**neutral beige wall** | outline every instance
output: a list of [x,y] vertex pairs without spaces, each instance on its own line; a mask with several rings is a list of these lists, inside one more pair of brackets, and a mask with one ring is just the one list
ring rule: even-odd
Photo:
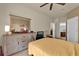
[[1,40],[3,33],[4,35],[5,29],[5,25],[9,25],[9,19],[10,21],[9,17],[8,12],[5,6],[6,5],[0,4],[0,46],[2,42],[2,38]]
[[67,14],[67,18],[71,18],[77,16],[79,16],[79,7],[78,7],[74,9]]
[[20,5],[16,4],[10,4],[12,5],[8,5],[8,10],[10,11],[7,11],[11,14],[24,17],[32,19],[31,20],[31,30],[35,31],[44,30],[44,31],[49,29],[50,23],[52,19],[51,17],[50,19],[50,17],[46,15],[41,13],[41,12],[36,11],[25,6],[18,4]]

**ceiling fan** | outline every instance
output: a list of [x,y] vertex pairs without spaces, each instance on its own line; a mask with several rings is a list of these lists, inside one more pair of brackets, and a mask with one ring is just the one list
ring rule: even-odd
[[[55,3],[63,6],[67,3]],[[50,10],[52,10],[53,3],[50,3],[50,6]],[[39,7],[42,7],[46,5],[49,4],[49,3],[44,3],[44,4]]]

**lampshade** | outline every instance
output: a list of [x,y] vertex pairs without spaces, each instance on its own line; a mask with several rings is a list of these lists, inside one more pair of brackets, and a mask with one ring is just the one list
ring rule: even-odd
[[9,32],[10,30],[10,26],[9,25],[5,25],[5,32]]

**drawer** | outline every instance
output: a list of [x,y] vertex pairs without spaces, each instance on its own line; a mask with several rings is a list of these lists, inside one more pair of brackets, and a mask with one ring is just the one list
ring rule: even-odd
[[26,48],[25,44],[23,47],[22,45],[22,48]]
[[18,47],[19,52],[20,51],[23,50],[27,48],[27,45],[22,45]]

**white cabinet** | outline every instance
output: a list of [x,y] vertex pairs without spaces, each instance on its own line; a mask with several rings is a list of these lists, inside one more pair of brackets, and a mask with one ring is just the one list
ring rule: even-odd
[[3,36],[3,45],[4,55],[10,55],[17,52],[28,48],[28,43],[32,41],[33,39],[34,34],[28,33],[26,34],[15,34],[8,36]]
[[78,41],[78,37],[79,29],[78,30],[79,22],[78,17],[74,17],[72,18],[67,20],[67,40],[74,43],[78,43],[79,39]]

